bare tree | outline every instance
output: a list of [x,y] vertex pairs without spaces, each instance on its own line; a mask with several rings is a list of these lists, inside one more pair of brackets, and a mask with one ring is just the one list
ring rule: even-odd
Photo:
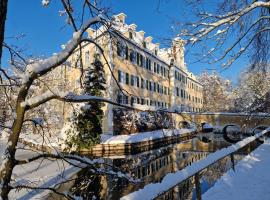
[[239,78],[239,82],[234,91],[235,101],[235,107],[236,111],[245,112],[269,112],[269,82],[270,80],[269,73],[265,73],[261,71],[251,73],[249,72],[251,71],[247,70],[243,72],[242,72]]
[[203,106],[203,110],[209,112],[214,112],[227,111],[231,109],[232,105],[232,98],[231,100],[232,89],[231,84],[229,80],[224,80],[218,73],[214,72],[211,74],[206,73],[208,72],[203,72],[198,78],[198,80],[202,83],[203,87],[203,102],[204,102]]
[[[96,38],[91,38],[85,37],[87,29],[96,27],[105,26],[104,33],[110,29],[110,21],[105,14],[103,10],[97,8],[95,3],[88,0],[82,0],[80,3],[76,2],[76,6],[81,5],[80,12],[75,12],[72,0],[61,0],[63,8],[62,14],[66,15],[68,24],[73,28],[74,32],[72,38],[64,45],[64,49],[60,52],[48,58],[42,59],[26,59],[8,44],[3,44],[10,54],[11,66],[16,69],[16,73],[10,73],[4,69],[1,69],[1,88],[4,88],[5,97],[10,104],[9,108],[13,118],[12,125],[5,127],[9,132],[8,140],[4,154],[2,157],[2,161],[0,169],[0,195],[1,199],[8,199],[8,195],[11,190],[24,188],[29,189],[40,189],[49,190],[53,192],[58,193],[54,188],[46,187],[40,187],[24,184],[11,184],[13,170],[15,166],[24,164],[35,161],[41,158],[61,159],[68,163],[77,167],[89,167],[93,173],[102,174],[108,174],[117,175],[117,173],[98,168],[100,162],[87,159],[83,157],[60,153],[41,153],[25,160],[20,160],[15,157],[18,146],[19,137],[23,129],[31,122],[36,126],[40,126],[43,131],[42,120],[36,119],[28,118],[38,107],[52,100],[56,100],[64,102],[75,103],[94,101],[100,101],[120,105],[113,101],[99,96],[82,95],[74,93],[70,91],[60,91],[52,87],[43,80],[45,76],[63,66],[74,52],[78,50],[81,54],[82,44],[90,43],[95,45],[104,56],[103,50],[96,41]],[[84,69],[81,55],[78,59],[80,69],[83,75]],[[36,90],[36,86],[42,83],[45,87],[41,90]],[[43,0],[42,3],[45,6],[49,6],[50,0]],[[69,194],[60,194],[67,198],[72,198]],[[11,93],[7,92],[6,87]],[[122,176],[128,178],[128,176],[124,175]]]
[[187,39],[189,44],[202,44],[206,41],[208,45],[204,46],[200,59],[209,63],[216,63],[221,62],[222,67],[226,68],[232,65],[242,54],[246,53],[249,55],[253,70],[258,68],[266,70],[269,61],[270,47],[269,43],[270,29],[270,1],[268,0],[263,1],[253,0],[232,0],[234,1],[225,0],[213,3],[207,7],[207,1],[201,0],[186,0],[194,8],[195,18],[198,19],[190,23],[186,23],[182,31],[179,35]]

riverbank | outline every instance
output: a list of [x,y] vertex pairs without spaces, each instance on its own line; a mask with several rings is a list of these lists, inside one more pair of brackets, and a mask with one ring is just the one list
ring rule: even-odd
[[138,153],[145,151],[148,151],[155,148],[183,141],[190,139],[195,136],[196,132],[197,132],[195,128],[190,129],[165,129],[147,132],[138,133],[127,135],[121,135],[113,136],[103,135],[101,140],[101,144],[94,146],[93,149],[85,149],[81,150],[81,153],[90,153],[96,156],[120,155]]
[[224,200],[228,200],[226,199],[235,200],[253,200],[255,199],[266,200],[270,199],[270,190],[269,186],[270,174],[269,170],[270,162],[270,139],[269,139],[249,155],[237,164],[234,171],[230,170],[224,175],[222,177],[214,186],[203,195],[203,199],[208,200],[217,200],[215,199]]

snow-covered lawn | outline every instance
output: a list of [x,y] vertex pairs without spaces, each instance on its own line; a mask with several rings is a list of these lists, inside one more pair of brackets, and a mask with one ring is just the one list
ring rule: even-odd
[[[14,171],[13,176],[16,180],[16,184],[21,185],[28,185],[36,187],[41,187],[45,188],[48,187],[52,187],[52,188],[65,181],[78,172],[81,169],[68,164],[67,162],[60,160],[39,159],[39,160],[26,164],[15,167]],[[17,199],[21,200],[32,199],[44,199],[46,195],[48,195],[50,191],[46,190],[29,190],[23,189],[18,191],[12,190],[8,197],[11,199]]]
[[[34,187],[52,187],[66,180],[78,172],[80,168],[75,167],[62,160],[46,159],[40,159],[26,164],[20,165],[15,167],[13,172],[13,176],[12,176],[15,181],[11,183],[17,185],[23,184],[26,185],[30,185]],[[13,190],[10,192],[9,197],[11,199],[18,199],[22,200],[31,199],[42,199],[48,194],[49,190],[34,190],[36,191],[30,190],[22,189],[17,191]],[[21,160],[26,159],[38,154],[38,153],[24,147],[26,149],[18,149],[16,153],[16,158]],[[6,138],[0,137],[0,155],[2,156],[4,152],[7,142]],[[20,143],[19,147],[23,147]],[[0,165],[2,160],[1,158]]]
[[149,141],[164,138],[172,136],[182,135],[184,134],[188,134],[196,131],[196,129],[172,129],[174,130],[168,129],[165,129],[161,130],[146,132],[138,133],[127,135],[123,135],[113,136],[109,137],[105,135],[103,135],[101,144],[115,144],[132,143],[136,143],[138,142]]
[[270,138],[267,141],[245,158],[236,165],[236,171],[230,170],[224,175],[222,177],[214,186],[203,195],[204,200],[241,200],[270,200]]

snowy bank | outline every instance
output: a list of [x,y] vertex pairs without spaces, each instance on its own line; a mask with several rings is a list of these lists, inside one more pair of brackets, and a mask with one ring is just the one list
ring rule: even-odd
[[247,156],[241,161],[236,165],[235,172],[233,170],[229,170],[225,175],[223,175],[219,181],[217,181],[215,185],[203,195],[203,199],[212,200],[228,200],[226,199],[235,200],[252,200],[256,199],[265,200],[270,200],[270,189],[269,185],[270,175],[269,171],[270,161],[270,139],[269,139],[249,155]]
[[194,129],[165,129],[147,132],[138,133],[127,135],[122,135],[107,137],[103,137],[103,139],[101,142],[101,144],[126,144],[142,142],[160,139],[169,137],[174,136],[182,135],[186,134],[193,133],[197,130],[193,128]]

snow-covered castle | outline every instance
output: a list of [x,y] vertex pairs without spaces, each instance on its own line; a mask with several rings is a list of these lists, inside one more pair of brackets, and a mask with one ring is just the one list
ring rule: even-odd
[[[173,39],[171,48],[160,48],[160,44],[152,42],[153,38],[150,36],[145,37],[145,32],[136,30],[136,24],[125,24],[126,15],[122,13],[114,16],[113,24],[109,32],[106,32],[106,28],[102,26],[96,30],[92,29],[88,29],[88,37],[96,40],[99,45],[103,48],[105,59],[101,54],[100,50],[93,44],[84,44],[82,51],[82,57],[84,65],[86,66],[93,62],[94,56],[98,55],[103,63],[109,62],[105,67],[107,90],[105,94],[107,98],[123,104],[128,104],[135,107],[154,108],[176,108],[187,111],[192,111],[196,112],[201,111],[203,105],[202,86],[191,72],[189,72],[184,61],[184,46],[185,42],[180,38]],[[109,104],[105,106],[104,132],[112,132],[113,105]],[[70,75],[70,79],[74,80],[74,87],[76,87],[76,81],[80,74],[73,71]],[[79,51],[71,57],[74,62],[79,55]]]

